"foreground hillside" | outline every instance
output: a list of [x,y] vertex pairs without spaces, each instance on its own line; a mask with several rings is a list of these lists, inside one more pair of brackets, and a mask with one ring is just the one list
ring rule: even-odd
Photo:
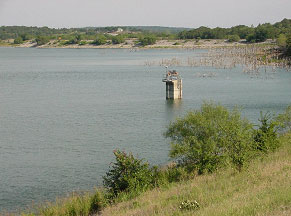
[[[291,215],[291,134],[281,137],[282,145],[275,153],[272,153],[263,159],[257,159],[251,163],[249,167],[239,173],[231,169],[224,170],[211,174],[198,176],[191,180],[170,185],[168,188],[151,190],[132,200],[115,205],[104,209],[100,214],[105,215],[194,215]],[[191,203],[195,204],[195,200],[199,205],[199,207],[190,207]],[[182,204],[182,202],[190,204]]]

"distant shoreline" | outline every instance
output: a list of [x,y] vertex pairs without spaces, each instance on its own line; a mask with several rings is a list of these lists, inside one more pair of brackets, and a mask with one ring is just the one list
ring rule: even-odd
[[[89,43],[92,41],[83,41],[88,44],[82,45],[76,44],[66,45],[62,45],[56,40],[52,40],[48,43],[44,45],[38,46],[35,42],[29,41],[25,43],[17,45],[9,43],[0,43],[0,47],[10,47],[31,48],[60,48],[64,49],[68,48],[73,49],[135,49],[193,49],[205,49],[220,48],[224,48],[251,45],[244,42],[245,41],[235,42],[231,43],[226,40],[218,39],[203,39],[198,41],[193,39],[194,40],[158,40],[154,45],[140,46],[136,45],[136,41],[133,39],[131,40],[127,40],[123,43],[119,44],[115,44],[95,45]],[[268,45],[275,45],[273,40],[269,40],[259,44]]]

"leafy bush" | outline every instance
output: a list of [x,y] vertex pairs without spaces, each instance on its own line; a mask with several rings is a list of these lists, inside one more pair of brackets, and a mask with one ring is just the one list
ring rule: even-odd
[[279,145],[279,142],[276,129],[278,125],[278,123],[272,119],[270,114],[268,113],[267,113],[263,115],[261,111],[261,116],[259,120],[261,124],[257,130],[255,130],[254,142],[255,148],[256,150],[267,153],[267,152],[275,150]]
[[286,41],[287,39],[285,35],[284,34],[280,34],[276,41],[278,46],[283,47],[287,46],[286,45]]
[[96,39],[92,42],[92,44],[97,45],[102,45],[106,44],[107,40],[107,38],[103,35],[98,35]]
[[149,36],[142,37],[139,39],[139,43],[143,46],[151,45],[155,44],[157,39],[156,38],[154,35],[147,35]]
[[43,45],[49,42],[49,38],[45,36],[38,36],[36,39],[37,44],[38,46]]
[[166,176],[167,182],[171,183],[174,182],[178,182],[182,180],[185,180],[189,178],[189,174],[185,168],[180,166],[181,167],[170,167],[168,168],[164,171]]
[[246,41],[250,43],[255,43],[256,41],[256,39],[255,34],[250,34],[246,36]]
[[17,37],[14,41],[14,44],[22,44],[23,42],[23,41],[21,37]]
[[20,36],[24,42],[25,41],[32,39],[31,35],[27,34],[21,34]]
[[237,35],[230,35],[228,39],[228,42],[236,42],[240,41],[240,37]]
[[125,42],[125,40],[122,35],[117,35],[119,36],[112,37],[112,43],[115,44],[120,44]]
[[134,192],[138,193],[145,190],[150,187],[153,179],[153,175],[148,163],[144,163],[142,159],[138,159],[134,157],[131,153],[127,154],[118,150],[114,152],[116,161],[113,165],[111,169],[105,174],[107,175],[103,177],[104,181],[104,185],[109,191],[111,193],[115,196],[122,192]]
[[74,35],[76,36],[71,36],[71,38],[65,43],[68,44],[79,44],[81,41],[81,35]]
[[79,44],[81,46],[88,44],[86,41],[80,41]]
[[90,213],[94,213],[98,212],[103,209],[103,208],[107,206],[108,202],[108,201],[105,196],[104,192],[100,191],[96,191],[94,195],[92,197],[90,203]]
[[289,105],[284,112],[284,113],[278,115],[276,119],[279,124],[279,129],[284,130],[291,131],[291,105]]
[[224,165],[229,161],[237,167],[239,171],[249,158],[252,140],[252,125],[246,120],[241,118],[237,109],[230,111],[220,105],[216,105],[212,103],[204,103],[200,110],[195,110],[189,113],[183,118],[178,119],[174,122],[170,124],[166,133],[165,136],[171,138],[172,141],[170,153],[171,158],[177,159],[179,164],[187,167],[190,169],[197,169],[200,174],[204,173],[206,171],[211,172]]
[[285,54],[288,56],[291,56],[291,35],[290,33],[287,37],[286,44],[286,50]]

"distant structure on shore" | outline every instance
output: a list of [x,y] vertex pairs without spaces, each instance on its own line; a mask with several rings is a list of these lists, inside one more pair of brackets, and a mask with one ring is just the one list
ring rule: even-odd
[[171,70],[167,70],[166,76],[164,77],[162,81],[165,82],[166,82],[166,99],[182,99],[182,80],[178,72],[175,70],[169,71]]

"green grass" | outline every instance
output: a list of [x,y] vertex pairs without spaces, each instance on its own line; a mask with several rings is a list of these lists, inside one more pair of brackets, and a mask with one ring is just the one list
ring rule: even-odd
[[[213,215],[217,216],[222,215],[291,215],[291,133],[280,138],[282,145],[276,152],[270,154],[263,158],[258,158],[251,163],[248,168],[245,168],[241,173],[231,168],[220,170],[212,174],[208,174],[196,176],[189,180],[170,184],[146,192],[135,198],[131,198],[130,194],[124,194],[123,198],[117,199],[118,203],[110,206],[101,211],[101,215],[140,215],[144,216],[159,215]],[[75,194],[67,198],[58,199],[53,203],[47,203],[33,211],[38,214],[23,213],[22,216],[31,216],[35,215],[52,216],[58,215],[63,216],[92,215],[92,204],[94,193],[85,193],[81,195]],[[198,202],[199,207],[191,208],[179,208],[184,201],[191,203]]]
[[[246,169],[239,173],[230,168],[211,174],[198,176],[193,179],[183,182],[172,184],[167,188],[151,190],[132,200],[125,202],[106,208],[101,215],[199,215],[291,215],[291,136],[290,134],[282,138],[283,146],[276,152],[269,155],[263,159],[261,158],[257,159]],[[191,202],[197,201],[201,208],[190,210],[181,210],[179,207],[182,202],[187,200]]]

